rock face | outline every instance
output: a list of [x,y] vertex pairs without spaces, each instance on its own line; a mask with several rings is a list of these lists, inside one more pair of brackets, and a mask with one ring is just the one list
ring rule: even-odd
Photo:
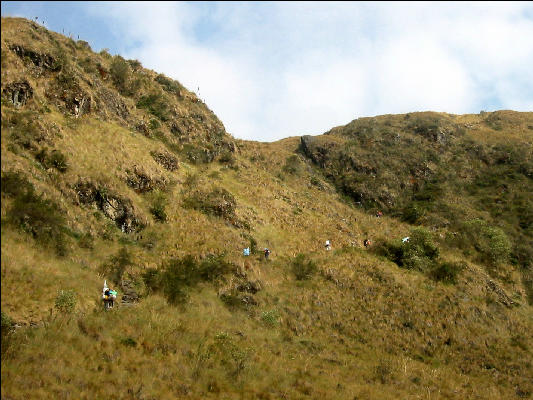
[[132,171],[127,171],[126,183],[138,193],[144,193],[149,192],[155,189],[163,189],[169,183],[165,178],[161,177],[155,177],[151,176],[141,168],[137,166],[135,166]]
[[99,100],[98,109],[98,114],[107,119],[108,118],[117,117],[124,122],[128,123],[130,119],[130,112],[128,107],[122,99],[120,95],[113,91],[102,85],[97,89],[96,94]]
[[56,62],[55,58],[48,54],[42,54],[26,48],[21,45],[15,45],[10,45],[10,49],[22,59],[28,58],[36,66],[47,70],[56,71],[61,70],[61,65]]
[[139,300],[139,296],[136,290],[132,281],[128,280],[123,280],[121,284],[121,288],[123,292],[123,294],[121,300],[122,303],[134,303],[138,301]]
[[179,165],[178,159],[168,152],[152,152],[151,154],[155,161],[166,169],[170,171],[174,171],[178,169]]
[[108,192],[106,188],[97,186],[90,182],[80,182],[73,187],[77,194],[80,203],[86,205],[91,205],[101,210],[106,217],[114,221],[117,226],[125,233],[130,233],[141,230],[144,226],[135,214],[130,200],[124,199],[117,195]]
[[317,138],[307,135],[301,137],[301,148],[305,155],[322,168],[325,168],[329,159],[331,151],[336,146],[332,143],[327,142],[323,143],[319,143]]
[[256,281],[247,281],[243,282],[237,286],[237,290],[240,292],[246,292],[250,293],[255,294],[262,289],[262,286],[260,281],[258,280],[254,280]]
[[81,115],[90,113],[94,102],[91,95],[86,92],[82,87],[77,76],[74,73],[61,71],[56,77],[52,83],[47,89],[45,94],[48,99],[55,104],[58,108],[64,112],[80,117]]
[[27,81],[21,81],[19,82],[14,82],[6,85],[2,91],[3,95],[9,98],[10,101],[17,107],[25,105],[27,101],[33,97],[33,89]]

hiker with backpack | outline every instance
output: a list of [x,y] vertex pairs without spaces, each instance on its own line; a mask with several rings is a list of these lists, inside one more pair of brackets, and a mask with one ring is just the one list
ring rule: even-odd
[[109,309],[114,307],[114,302],[116,299],[118,293],[114,290],[111,289],[107,287],[107,283],[104,280],[104,284],[102,297],[104,304],[105,309]]
[[264,251],[265,260],[268,260],[270,253],[271,253],[269,249],[267,248],[265,248]]

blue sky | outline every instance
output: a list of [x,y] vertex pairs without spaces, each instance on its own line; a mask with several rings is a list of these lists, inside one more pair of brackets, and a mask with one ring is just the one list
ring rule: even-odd
[[507,109],[533,112],[533,2],[428,2],[326,2],[28,2],[2,1],[2,16],[20,16],[37,20],[51,30],[88,41],[95,52],[107,48],[111,53],[138,60],[146,67],[170,76],[197,93],[220,118],[229,133],[238,138],[271,142],[289,136],[321,133],[359,117],[432,110],[460,114]]

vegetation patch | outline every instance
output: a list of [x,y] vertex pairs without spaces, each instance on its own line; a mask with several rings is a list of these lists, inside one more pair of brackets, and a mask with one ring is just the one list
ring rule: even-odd
[[[56,203],[49,199],[45,198],[43,194],[37,194],[34,189],[33,185],[22,175],[16,172],[9,172],[2,175],[2,193],[14,198],[7,213],[7,222],[13,226],[32,235],[32,237],[44,244],[55,246],[58,255],[63,255],[67,252],[66,243],[66,234],[68,230],[66,226],[66,221],[62,211]],[[4,181],[4,177],[8,178]]]
[[435,281],[439,281],[448,284],[456,284],[458,276],[463,269],[464,271],[466,264],[463,262],[441,262],[435,267],[431,270],[429,274]]
[[379,254],[384,256],[398,265],[403,268],[421,271],[428,271],[434,266],[439,254],[439,250],[428,231],[423,228],[414,228],[409,238],[402,242],[382,240],[377,243],[374,247],[374,251]]
[[76,291],[72,290],[65,290],[61,289],[63,290],[59,290],[55,300],[55,306],[56,310],[62,314],[71,314],[74,312],[77,301]]
[[224,280],[226,275],[234,270],[234,265],[226,260],[224,254],[210,255],[199,261],[190,255],[180,258],[174,258],[164,263],[161,269],[149,269],[144,272],[142,276],[146,287],[153,292],[162,291],[166,298],[169,304],[174,305],[184,304],[189,298],[189,290],[201,282],[206,282],[217,284]]
[[63,173],[67,171],[68,167],[67,158],[60,150],[53,150],[50,154],[47,148],[42,148],[35,156],[36,160],[46,169],[50,168],[54,168]]
[[316,263],[305,255],[300,253],[292,259],[291,264],[291,270],[297,280],[307,280],[312,278],[316,273],[318,269]]
[[223,218],[230,221],[236,220],[235,210],[236,208],[236,201],[233,195],[224,188],[215,188],[208,192],[198,190],[193,192],[187,197],[184,200],[183,205],[187,208],[198,210],[207,215],[211,215]]
[[157,93],[153,93],[148,95],[142,96],[137,103],[137,108],[145,109],[160,120],[164,122],[169,120],[170,116],[168,109],[168,102],[162,94]]

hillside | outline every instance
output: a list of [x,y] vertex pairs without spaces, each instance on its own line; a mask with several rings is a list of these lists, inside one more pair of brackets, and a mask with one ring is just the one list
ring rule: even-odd
[[[2,194],[1,215],[2,399],[90,398],[137,399],[432,399],[488,399],[529,398],[533,395],[532,180],[533,113],[502,111],[460,116],[427,112],[364,118],[315,137],[292,137],[271,144],[234,139],[210,109],[177,81],[145,68],[137,61],[92,51],[88,43],[67,38],[24,19],[2,18],[2,117],[1,144]],[[115,309],[105,312],[100,297],[104,279],[120,293]],[[261,252],[267,246],[272,252],[267,261]],[[332,251],[324,250],[324,240],[331,240]],[[251,247],[252,255],[242,256],[245,247]]]

